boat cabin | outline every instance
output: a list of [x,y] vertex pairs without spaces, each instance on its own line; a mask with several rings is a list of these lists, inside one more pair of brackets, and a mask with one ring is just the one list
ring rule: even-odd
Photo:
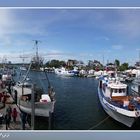
[[19,82],[21,81],[17,82],[17,86],[27,88],[32,88],[32,84],[28,82],[24,81],[26,82]]
[[105,84],[103,87],[104,92],[104,96],[106,97],[113,98],[111,97],[122,96],[126,96],[127,94],[127,85],[119,82],[117,81],[118,82],[113,82],[106,84],[106,88],[105,86],[104,88]]

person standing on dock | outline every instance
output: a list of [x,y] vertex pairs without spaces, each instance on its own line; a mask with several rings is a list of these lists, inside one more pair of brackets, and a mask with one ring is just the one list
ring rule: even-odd
[[7,98],[5,93],[3,93],[3,97],[2,102],[5,108],[5,105]]
[[25,130],[25,126],[27,119],[27,113],[23,112],[21,112],[20,117],[21,115],[22,126],[22,130]]
[[11,120],[12,109],[10,105],[9,105],[7,109],[6,110],[6,115],[9,115],[7,116],[9,124],[10,124]]
[[14,98],[15,104],[17,104],[17,91],[15,89],[15,93]]
[[18,113],[15,107],[12,111],[13,122],[16,123],[17,113]]
[[11,81],[8,85],[8,92],[11,96]]
[[10,126],[11,117],[8,112],[6,112],[5,119],[6,126],[6,130],[8,130]]
[[10,105],[9,105],[7,109],[6,110],[6,111],[9,115],[10,117],[12,113],[12,109]]

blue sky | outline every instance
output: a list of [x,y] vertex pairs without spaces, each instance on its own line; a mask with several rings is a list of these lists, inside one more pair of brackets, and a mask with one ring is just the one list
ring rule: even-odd
[[140,9],[0,9],[0,50],[0,61],[5,58],[14,62],[20,62],[21,60],[20,56],[24,55],[24,56],[28,57],[24,61],[28,62],[35,52],[34,44],[33,40],[37,39],[41,41],[39,44],[39,51],[40,55],[44,57],[45,61],[53,59],[65,60],[69,59],[73,59],[82,60],[85,62],[96,59],[102,61],[104,55],[104,61],[106,62],[108,61],[113,63],[114,59],[118,59],[122,62],[128,62],[133,65],[138,59],[138,53],[140,49]]
[[0,6],[140,6],[140,1],[138,0],[1,0],[0,2]]

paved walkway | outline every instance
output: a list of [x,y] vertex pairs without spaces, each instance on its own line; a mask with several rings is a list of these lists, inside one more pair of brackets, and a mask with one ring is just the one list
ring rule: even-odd
[[[8,94],[9,96],[9,98],[7,98],[6,103],[4,108],[0,109],[0,114],[3,114],[3,117],[4,117],[6,113],[6,109],[10,106],[12,109],[15,108],[16,108],[17,112],[18,112],[17,115],[16,123],[13,122],[13,118],[11,116],[11,121],[10,125],[9,130],[22,130],[22,127],[21,122],[22,124],[20,116],[21,113],[19,109],[16,104],[15,105],[13,99],[10,94]],[[5,120],[3,118],[2,122],[2,124],[0,124],[0,130],[6,130]],[[30,126],[27,124],[25,124],[25,128],[26,130],[30,130]],[[1,106],[3,104],[1,103],[0,103]]]

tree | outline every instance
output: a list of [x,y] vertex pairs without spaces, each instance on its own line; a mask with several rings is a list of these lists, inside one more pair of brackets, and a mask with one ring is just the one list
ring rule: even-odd
[[48,61],[46,64],[47,67],[53,67],[58,68],[63,66],[63,68],[66,64],[65,61],[61,61],[57,60],[53,59],[55,60]]
[[120,71],[124,71],[128,69],[129,65],[128,63],[124,63],[119,67]]
[[121,67],[120,66],[120,61],[116,59],[114,63],[117,68]]

